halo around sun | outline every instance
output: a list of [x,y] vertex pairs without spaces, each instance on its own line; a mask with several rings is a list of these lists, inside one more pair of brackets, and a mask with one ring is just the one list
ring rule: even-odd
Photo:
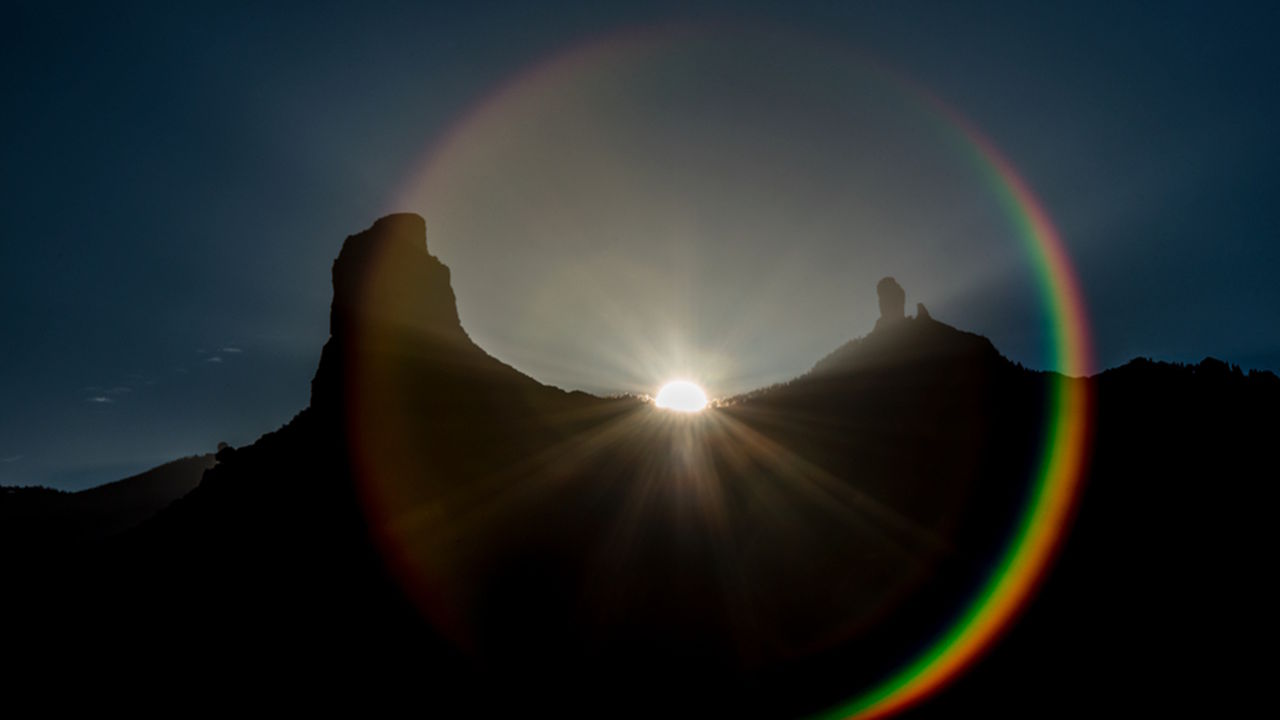
[[691,413],[702,411],[707,407],[708,399],[704,390],[695,383],[685,380],[674,380],[665,384],[659,391],[655,399],[655,405],[659,408],[680,412]]

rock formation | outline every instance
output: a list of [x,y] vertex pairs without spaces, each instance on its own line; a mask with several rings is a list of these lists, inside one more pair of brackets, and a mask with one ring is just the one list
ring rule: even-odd
[[879,300],[880,316],[876,324],[876,329],[904,320],[905,292],[893,277],[885,277],[879,281],[876,288]]
[[322,353],[320,366],[312,383],[312,405],[323,405],[342,396],[341,385],[349,355],[355,350],[377,352],[376,348],[407,347],[409,342],[457,351],[479,353],[461,326],[448,268],[427,251],[425,220],[416,214],[402,213],[382,217],[369,228],[346,239],[332,268],[333,290],[330,327],[331,336]]
[[369,229],[348,238],[333,266],[334,295],[331,310],[331,334],[340,335],[359,327],[397,328],[456,342],[466,338],[460,323],[447,267],[427,251],[425,220],[416,214],[403,213],[382,217]]

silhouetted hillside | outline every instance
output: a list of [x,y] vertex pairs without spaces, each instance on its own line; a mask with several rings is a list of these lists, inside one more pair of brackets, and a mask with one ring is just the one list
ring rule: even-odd
[[[633,398],[600,399],[543,385],[484,353],[461,328],[447,268],[427,252],[422,218],[396,214],[347,239],[334,265],[331,332],[313,381],[311,404],[285,426],[245,448],[223,450],[198,487],[143,525],[82,555],[63,575],[38,585],[16,577],[7,609],[32,619],[13,639],[14,654],[35,666],[60,663],[65,647],[79,650],[63,674],[113,678],[112,654],[127,646],[159,676],[256,678],[227,692],[317,702],[316,694],[422,701],[443,716],[536,710],[561,715],[704,715],[793,716],[823,709],[869,685],[909,658],[952,621],[1012,534],[1038,461],[1050,383],[1061,379],[1009,363],[986,339],[935,321],[923,307],[905,317],[905,292],[890,279],[880,285],[882,317],[873,332],[842,347],[791,382],[745,395],[694,417],[663,412]],[[921,716],[1051,714],[1092,708],[1123,687],[1096,682],[1108,672],[1138,688],[1198,679],[1212,696],[1235,647],[1202,630],[1195,607],[1237,611],[1223,624],[1241,633],[1263,616],[1255,600],[1234,600],[1238,588],[1269,598],[1249,568],[1260,558],[1278,386],[1275,375],[1241,373],[1208,361],[1192,368],[1138,362],[1081,382],[1098,398],[1094,470],[1061,565],[1025,620],[973,675],[916,713]],[[1168,707],[1144,695],[1129,698],[1132,711]],[[1179,635],[1195,649],[1173,652]]]
[[952,690],[910,717],[951,717],[978,709],[999,716],[1079,717],[1104,711],[1119,716],[1248,716],[1269,700],[1269,670],[1254,653],[1278,637],[1274,610],[1280,597],[1266,570],[1271,565],[1275,507],[1276,439],[1280,437],[1280,378],[1269,372],[1245,372],[1210,357],[1193,366],[1138,359],[1092,378],[1098,409],[1092,468],[1080,509],[1059,561],[1030,611],[988,658]]
[[214,465],[214,455],[206,454],[173,461],[128,478],[77,492],[65,492],[42,487],[0,487],[0,545],[36,547],[49,551],[61,549],[80,549],[136,526],[153,516],[167,505],[197,486],[205,471]]

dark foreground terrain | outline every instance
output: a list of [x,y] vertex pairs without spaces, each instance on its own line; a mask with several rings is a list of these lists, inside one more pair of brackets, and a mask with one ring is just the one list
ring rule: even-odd
[[894,293],[882,294],[882,319],[873,332],[840,348],[801,377],[689,417],[660,411],[638,398],[604,399],[545,386],[493,358],[471,342],[459,322],[447,268],[427,252],[422,218],[397,214],[348,239],[335,263],[331,332],[313,382],[311,403],[288,424],[247,447],[222,449],[198,486],[173,503],[67,543],[48,543],[48,526],[10,494],[2,495],[6,675],[14,689],[91,688],[109,702],[141,689],[155,697],[178,691],[319,707],[338,699],[404,703],[442,717],[539,710],[555,715],[792,716],[818,712],[853,695],[912,657],[951,622],[1013,532],[1038,462],[1050,387],[1055,382],[1083,383],[1096,406],[1088,482],[1059,562],[1023,619],[974,672],[912,714],[922,717],[1242,712],[1261,697],[1267,670],[1244,651],[1275,639],[1269,575],[1280,379],[1207,360],[1193,367],[1139,360],[1089,379],[1066,380],[1011,364],[986,340],[919,314],[906,318]]

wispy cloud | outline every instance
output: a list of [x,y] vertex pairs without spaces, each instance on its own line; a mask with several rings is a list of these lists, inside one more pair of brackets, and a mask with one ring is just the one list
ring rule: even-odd
[[89,394],[85,401],[96,404],[109,404],[114,402],[126,395],[133,392],[133,388],[126,385],[121,385],[109,387],[96,385],[83,387],[82,391]]
[[224,353],[237,354],[243,353],[243,349],[237,347],[231,346],[220,348],[220,352]]
[[19,454],[2,458],[0,462],[7,464],[16,462],[23,459],[24,455]]
[[223,359],[219,356],[213,356],[206,359],[205,362],[210,363],[222,363]]

